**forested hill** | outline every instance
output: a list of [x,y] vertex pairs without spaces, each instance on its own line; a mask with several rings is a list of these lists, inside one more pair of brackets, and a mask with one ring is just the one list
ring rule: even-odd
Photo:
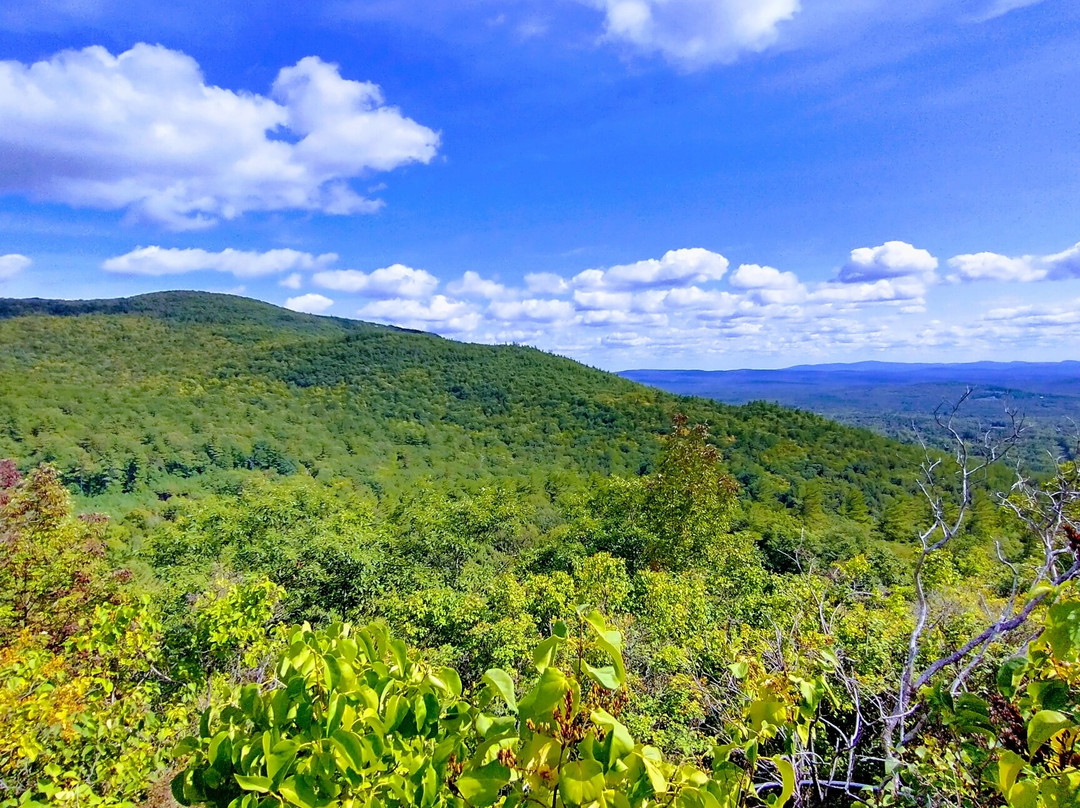
[[[540,795],[551,806],[869,805],[902,773],[900,805],[997,805],[1000,779],[956,777],[956,761],[990,770],[988,738],[1016,738],[998,760],[1010,768],[1009,793],[1050,794],[1043,807],[1071,804],[1080,773],[1060,774],[1074,752],[1053,740],[1080,727],[1080,704],[1059,673],[1075,661],[1076,599],[1031,613],[1080,574],[1076,530],[1051,509],[1020,523],[988,496],[1014,480],[995,466],[973,478],[946,460],[926,484],[936,515],[915,487],[921,450],[813,414],[764,403],[735,406],[663,392],[535,349],[461,343],[418,332],[290,312],[243,298],[187,292],[105,301],[0,301],[0,759],[0,808],[37,805],[168,806],[167,785],[182,805],[216,806],[369,804],[511,806]],[[1071,466],[1057,490],[1020,486],[1021,502],[1080,502]],[[930,524],[941,536],[932,546],[918,538]],[[952,699],[950,681],[971,689]]]
[[849,425],[864,427],[904,441],[914,441],[913,424],[933,442],[933,412],[944,402],[955,401],[969,386],[973,390],[964,411],[983,426],[1007,422],[1006,407],[1022,414],[1028,431],[1021,453],[1027,466],[1050,471],[1057,457],[1073,457],[1077,441],[1075,415],[1080,404],[1080,362],[1066,361],[1053,363],[991,362],[936,364],[870,362],[797,366],[778,370],[630,370],[620,373],[623,377],[678,394],[703,396],[729,404],[764,400],[817,413]]
[[0,300],[0,390],[0,457],[13,456],[24,469],[45,461],[56,464],[68,485],[87,496],[152,491],[165,495],[197,487],[208,477],[241,468],[351,478],[375,490],[400,490],[418,479],[515,481],[536,490],[566,474],[636,474],[649,470],[677,411],[709,426],[746,495],[792,507],[807,494],[836,511],[863,497],[876,510],[910,480],[918,459],[914,451],[863,431],[840,426],[814,415],[761,404],[737,407],[669,394],[528,347],[466,344],[423,333],[346,320],[300,314],[241,297],[195,292],[168,292],[112,301]]

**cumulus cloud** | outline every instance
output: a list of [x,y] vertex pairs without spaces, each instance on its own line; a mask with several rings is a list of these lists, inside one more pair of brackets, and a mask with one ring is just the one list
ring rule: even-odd
[[850,305],[859,304],[888,303],[914,301],[921,301],[926,292],[926,285],[922,278],[916,277],[885,279],[872,282],[854,283],[829,283],[821,284],[808,296],[812,302]]
[[639,348],[650,345],[652,341],[649,337],[641,335],[635,332],[614,332],[601,338],[600,342],[603,346],[616,349]]
[[[437,280],[431,276],[406,294],[406,286],[389,285],[380,292],[383,299],[363,306],[359,315],[378,321],[481,341],[521,341],[561,350],[584,350],[587,345],[612,347],[629,340],[645,340],[653,351],[665,346],[686,352],[725,341],[753,339],[762,351],[788,350],[809,340],[828,341],[818,324],[830,320],[855,327],[863,309],[886,307],[892,318],[907,310],[922,309],[928,284],[935,276],[936,260],[925,252],[900,242],[855,251],[846,283],[837,279],[808,286],[795,273],[757,264],[742,264],[729,275],[725,256],[700,248],[672,250],[660,258],[602,268],[588,269],[568,277],[552,273],[527,274],[523,288],[509,286],[471,271],[447,285],[445,294],[436,294]],[[352,270],[325,270],[314,275],[317,284],[371,295],[374,276]],[[851,344],[880,338],[857,328]],[[402,267],[401,273],[423,272]],[[726,279],[728,288],[717,288]]]
[[753,264],[743,264],[732,274],[728,281],[731,286],[741,289],[754,290],[762,289],[775,290],[794,289],[800,286],[798,278],[793,272],[784,272],[772,267]]
[[440,281],[432,274],[422,269],[415,269],[399,263],[368,273],[353,269],[321,271],[314,274],[313,281],[323,288],[358,294],[372,298],[403,298],[422,299],[433,293]]
[[0,282],[10,279],[30,266],[32,262],[28,257],[20,254],[9,254],[5,255],[0,255]]
[[858,248],[852,251],[849,262],[842,267],[838,275],[838,280],[843,283],[862,283],[910,277],[919,277],[928,282],[932,281],[939,261],[927,251],[901,241],[889,241],[876,247]]
[[625,265],[618,265],[605,269],[589,269],[575,275],[568,285],[578,289],[628,291],[650,288],[684,286],[718,280],[727,272],[729,261],[722,255],[699,247],[667,251],[661,259],[648,259]]
[[526,299],[522,300],[494,301],[489,307],[489,312],[499,319],[509,321],[526,321],[538,323],[552,323],[571,320],[575,314],[575,306],[568,301],[558,300]]
[[484,278],[474,271],[467,271],[460,279],[449,284],[447,288],[448,292],[456,296],[471,299],[504,300],[513,298],[516,292],[500,283]]
[[286,277],[279,281],[279,285],[283,287],[295,290],[300,289],[303,283],[303,276],[299,273],[294,272]]
[[240,278],[254,278],[296,270],[311,270],[337,261],[337,255],[330,253],[319,255],[288,249],[275,249],[263,252],[238,250],[229,248],[219,252],[211,252],[196,248],[183,249],[149,246],[137,248],[126,254],[108,259],[101,265],[106,271],[120,274],[158,276],[204,271],[228,273]]
[[362,318],[409,328],[434,331],[438,333],[461,333],[473,331],[481,324],[481,314],[468,303],[451,300],[443,295],[436,295],[426,302],[413,299],[391,299],[372,302],[357,311]]
[[717,63],[730,63],[744,53],[761,51],[776,41],[780,24],[793,18],[800,9],[800,0],[579,0],[605,12],[606,38],[628,44],[640,52],[659,54],[685,69],[694,69]]
[[530,273],[525,276],[526,289],[533,294],[559,295],[568,291],[570,287],[566,279],[554,273]]
[[322,313],[328,309],[334,304],[333,300],[320,294],[314,293],[310,293],[299,296],[287,298],[285,308],[295,311],[316,314]]
[[997,281],[1024,282],[1080,278],[1080,242],[1073,246],[1059,253],[1042,256],[1029,255],[1018,257],[1010,257],[991,252],[958,255],[948,260],[949,267],[953,270],[948,279],[955,282],[988,280]]
[[[1078,306],[1022,307],[958,316],[945,324],[925,317],[930,290],[941,296],[963,294],[956,286],[937,285],[938,259],[904,242],[889,242],[853,251],[850,262],[831,280],[806,283],[796,273],[758,264],[742,264],[729,274],[726,258],[705,250],[673,250],[661,258],[580,272],[572,276],[532,273],[523,286],[503,284],[470,271],[446,286],[446,294],[438,294],[434,278],[415,296],[397,294],[367,303],[358,312],[363,318],[480,342],[523,342],[592,361],[614,351],[631,351],[636,356],[699,364],[704,356],[737,351],[749,361],[757,357],[798,357],[809,362],[861,357],[890,348],[921,359],[925,350],[980,351],[1006,340],[1027,346],[1062,345],[1080,321]],[[1061,273],[1067,272],[1080,252],[1080,246],[1037,260]],[[937,300],[948,307],[956,301]]]
[[303,210],[334,214],[364,213],[377,209],[381,202],[360,196],[349,184],[352,179],[416,162],[427,163],[436,155],[440,136],[385,103],[378,85],[342,78],[337,66],[310,56],[280,71],[268,96],[208,86],[197,62],[185,54],[156,45],[140,44],[115,56],[100,46],[64,51],[36,64],[0,61],[0,148],[6,156],[0,168],[0,193],[18,193],[39,200],[129,213],[179,230],[206,227],[251,211]]

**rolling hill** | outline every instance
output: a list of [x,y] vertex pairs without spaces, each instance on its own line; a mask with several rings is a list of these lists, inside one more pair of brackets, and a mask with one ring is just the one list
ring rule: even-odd
[[47,461],[59,467],[68,486],[85,496],[169,494],[197,488],[226,473],[253,470],[352,478],[377,492],[405,490],[421,481],[442,485],[511,480],[536,491],[559,475],[634,474],[648,471],[676,412],[709,424],[730,469],[751,494],[792,507],[809,481],[824,488],[826,506],[836,511],[857,488],[876,512],[890,497],[906,488],[920,457],[914,450],[864,431],[841,426],[818,416],[761,403],[735,406],[671,394],[528,347],[467,344],[386,326],[296,313],[241,297],[195,292],[166,292],[115,301],[0,300],[0,348],[6,358],[0,370],[0,456],[14,456],[23,468]]
[[697,370],[627,370],[620,376],[678,394],[699,396],[734,405],[763,400],[814,412],[846,424],[868,428],[896,439],[911,441],[914,437],[913,425],[934,440],[933,411],[944,403],[955,402],[969,386],[973,390],[963,409],[972,422],[989,426],[1005,424],[1007,407],[1022,415],[1030,431],[1023,447],[1027,463],[1047,468],[1051,456],[1073,456],[1077,440],[1076,414],[1080,413],[1080,362],[1067,361],[1058,363],[982,362],[959,364],[917,364],[873,362],[797,366],[778,370],[701,371]]

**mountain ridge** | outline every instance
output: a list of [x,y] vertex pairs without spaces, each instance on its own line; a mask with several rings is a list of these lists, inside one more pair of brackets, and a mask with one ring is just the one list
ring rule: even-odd
[[[668,394],[558,356],[522,346],[469,344],[414,331],[294,313],[241,297],[184,292],[100,302],[0,301],[0,346],[10,359],[0,369],[0,387],[14,391],[0,401],[0,456],[14,456],[26,467],[49,461],[60,468],[68,485],[87,496],[182,491],[229,472],[263,471],[349,477],[377,491],[408,489],[422,479],[470,481],[513,480],[535,488],[554,475],[639,474],[651,469],[676,413],[709,425],[733,472],[748,489],[795,502],[807,480],[819,479],[840,503],[858,486],[855,469],[918,466],[913,450],[813,415],[760,404],[738,407]],[[876,508],[902,487],[892,472],[866,486],[865,496]]]

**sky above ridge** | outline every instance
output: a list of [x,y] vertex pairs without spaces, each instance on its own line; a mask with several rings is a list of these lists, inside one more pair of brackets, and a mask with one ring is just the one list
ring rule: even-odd
[[404,325],[467,341],[528,343],[608,369],[663,367],[732,368],[875,359],[894,361],[1054,360],[1080,357],[1080,4],[1072,0],[462,0],[329,0],[287,5],[263,0],[127,4],[114,0],[42,0],[0,6],[0,297],[101,298],[180,288],[235,292],[299,310]]

